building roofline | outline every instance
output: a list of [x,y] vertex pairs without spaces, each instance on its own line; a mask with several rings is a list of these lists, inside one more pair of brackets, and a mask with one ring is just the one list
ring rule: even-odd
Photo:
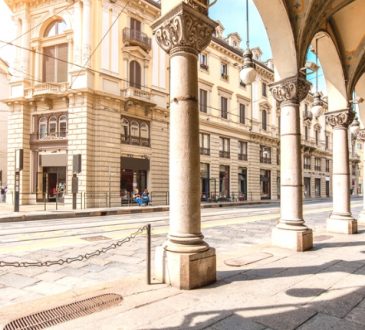
[[217,43],[223,47],[229,50],[237,55],[241,57],[243,56],[243,51],[234,47],[229,45],[226,41],[220,38],[213,36],[211,40]]

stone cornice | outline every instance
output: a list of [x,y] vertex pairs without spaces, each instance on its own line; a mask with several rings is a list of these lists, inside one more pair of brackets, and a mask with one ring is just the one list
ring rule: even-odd
[[355,112],[354,112],[350,109],[346,109],[342,110],[329,112],[325,114],[327,123],[333,127],[336,128],[348,128],[348,127],[352,122],[355,117]]
[[309,91],[310,87],[310,83],[302,76],[297,75],[271,84],[269,86],[271,92],[276,101],[280,103],[285,102],[297,103],[298,104],[306,97]]
[[185,3],[181,3],[163,17],[153,23],[152,26],[157,41],[161,48],[165,50],[167,53],[172,54],[181,51],[192,53],[196,55],[208,46],[217,23],[210,19],[205,15],[200,13]]

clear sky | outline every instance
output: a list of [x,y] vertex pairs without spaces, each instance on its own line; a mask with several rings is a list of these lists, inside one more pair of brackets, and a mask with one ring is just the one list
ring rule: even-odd
[[[9,41],[13,40],[15,37],[15,28],[11,18],[11,12],[7,6],[4,2],[4,0],[0,0],[0,41]],[[8,62],[10,61],[12,56],[13,56],[13,51],[12,51],[14,47],[4,46],[5,45],[1,42],[0,43],[0,56]]]

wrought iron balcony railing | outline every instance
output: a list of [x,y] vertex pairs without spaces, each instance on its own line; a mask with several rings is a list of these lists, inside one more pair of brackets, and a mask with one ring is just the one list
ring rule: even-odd
[[123,39],[124,43],[132,45],[136,45],[139,46],[145,50],[149,51],[151,48],[151,38],[150,38],[144,33],[138,30],[129,28],[128,29],[127,27],[123,29]]
[[222,158],[230,158],[230,152],[228,151],[219,151],[219,156]]
[[208,155],[209,157],[210,153],[210,149],[208,148],[207,148],[200,147],[200,154],[203,155]]
[[137,145],[139,146],[150,147],[150,139],[148,138],[136,137],[130,136],[126,136],[122,134],[121,135],[121,143],[124,144]]
[[260,156],[260,163],[271,164],[271,157],[266,157]]
[[304,169],[311,170],[311,164],[304,164]]
[[321,166],[315,165],[315,171],[321,171]]
[[238,154],[238,159],[240,160],[247,161],[248,157],[248,155],[246,154]]
[[67,138],[67,131],[61,131],[63,132],[41,133],[39,132],[30,134],[30,142],[41,142],[45,141],[45,142],[49,141],[66,140]]

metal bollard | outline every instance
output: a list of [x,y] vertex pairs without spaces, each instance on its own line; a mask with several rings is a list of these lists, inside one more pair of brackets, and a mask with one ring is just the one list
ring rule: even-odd
[[151,283],[151,224],[147,224],[147,284],[150,285]]

